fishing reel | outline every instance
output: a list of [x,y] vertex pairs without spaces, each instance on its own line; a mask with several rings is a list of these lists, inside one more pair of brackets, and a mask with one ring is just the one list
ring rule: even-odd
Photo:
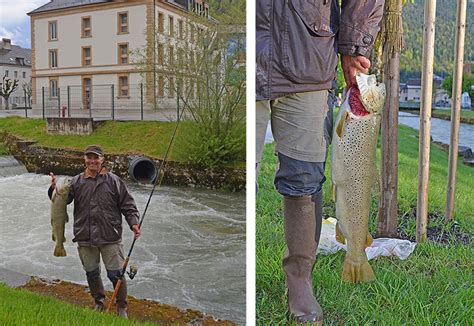
[[136,275],[138,271],[138,270],[137,266],[130,265],[130,268],[128,272],[127,273],[130,279],[133,280]]

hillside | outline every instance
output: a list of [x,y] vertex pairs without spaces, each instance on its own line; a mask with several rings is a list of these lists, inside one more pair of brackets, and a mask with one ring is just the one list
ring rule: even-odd
[[[405,38],[406,48],[401,57],[401,80],[402,82],[411,77],[421,77],[422,55],[422,49],[424,6],[424,1],[420,0],[414,0],[414,3],[406,3],[403,10],[403,23]],[[435,63],[434,70],[436,74],[444,77],[448,74],[452,74],[453,69],[454,55],[457,1],[449,0],[438,0],[436,10],[435,49]],[[474,46],[473,42],[474,28],[474,24],[472,24],[474,17],[474,1],[468,0],[466,23],[465,53],[464,62],[474,62]]]

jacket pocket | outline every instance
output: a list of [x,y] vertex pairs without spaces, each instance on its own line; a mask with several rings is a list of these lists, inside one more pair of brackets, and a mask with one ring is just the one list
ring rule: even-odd
[[338,27],[339,21],[338,5],[336,0],[287,0],[287,6],[283,16],[281,42],[281,53],[282,69],[287,78],[298,83],[324,83],[335,78],[337,63],[336,35]]

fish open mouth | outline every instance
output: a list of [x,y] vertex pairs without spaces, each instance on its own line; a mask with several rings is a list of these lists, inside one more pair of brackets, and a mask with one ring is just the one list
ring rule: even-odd
[[371,113],[366,110],[366,109],[361,100],[360,96],[361,96],[359,88],[357,86],[353,85],[350,89],[349,96],[349,106],[352,114],[356,116],[365,116]]

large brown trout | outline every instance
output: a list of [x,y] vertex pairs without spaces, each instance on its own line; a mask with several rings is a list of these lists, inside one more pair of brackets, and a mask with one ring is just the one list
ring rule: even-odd
[[375,161],[377,137],[380,125],[380,112],[383,107],[385,99],[385,85],[377,82],[375,76],[358,73],[356,77],[358,87],[351,87],[340,109],[336,120],[333,138],[332,161],[333,198],[336,202],[336,217],[338,221],[336,228],[336,239],[344,244],[347,239],[347,251],[343,265],[342,280],[356,283],[374,280],[375,276],[366,256],[365,248],[372,243],[372,238],[368,231],[370,197],[371,189],[377,177]]
[[63,244],[66,240],[64,235],[65,229],[65,225],[69,220],[67,210],[67,202],[69,191],[71,186],[70,181],[66,180],[59,188],[57,185],[53,192],[51,199],[51,216],[52,236],[52,240],[56,242],[56,246],[54,252],[54,256],[61,257],[66,256],[66,252]]

